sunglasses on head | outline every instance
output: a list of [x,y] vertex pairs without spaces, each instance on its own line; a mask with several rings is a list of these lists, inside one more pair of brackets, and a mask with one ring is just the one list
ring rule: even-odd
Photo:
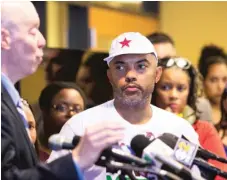
[[162,66],[168,68],[174,66],[176,66],[182,69],[188,69],[192,66],[191,65],[190,61],[189,61],[186,59],[179,57],[175,57],[177,58],[164,58],[159,60],[159,66]]

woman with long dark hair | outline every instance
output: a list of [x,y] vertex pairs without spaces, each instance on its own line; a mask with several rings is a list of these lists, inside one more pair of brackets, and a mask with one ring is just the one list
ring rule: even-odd
[[214,125],[218,125],[221,118],[221,109],[220,105],[221,97],[225,87],[225,85],[227,82],[227,57],[223,49],[217,46],[213,45],[208,45],[210,46],[206,46],[202,49],[201,54],[199,61],[199,70],[203,77],[203,83],[204,91],[206,96],[209,101],[212,108],[212,120]]
[[[196,115],[200,113],[196,106],[196,102],[198,97],[197,94],[198,85],[197,84],[197,72],[190,62],[186,59],[179,57],[173,57],[171,58],[166,58],[159,60],[159,65],[163,68],[163,72],[159,82],[156,84],[153,95],[152,99],[152,103],[158,107],[166,110],[170,111],[175,114],[182,117],[190,123],[198,134],[200,143],[202,147],[222,157],[226,157],[224,150],[223,145],[217,131],[212,124],[208,122],[203,120],[199,120],[199,116]],[[210,160],[211,163],[215,165],[215,166],[224,170],[227,170],[226,165],[216,161]],[[219,179],[219,177],[216,178]]]
[[224,145],[225,151],[227,156],[227,84],[226,84],[223,94],[222,94],[220,106],[221,108],[221,119],[219,123],[215,125],[215,126],[218,131]]

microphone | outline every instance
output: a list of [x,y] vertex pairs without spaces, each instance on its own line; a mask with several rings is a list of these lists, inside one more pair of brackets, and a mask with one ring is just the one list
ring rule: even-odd
[[[109,159],[114,158],[122,162],[128,163],[135,164],[139,166],[146,166],[150,164],[148,162],[143,159],[137,157],[127,152],[125,152],[117,148],[117,146],[113,146],[113,147],[106,148],[101,154],[99,159],[96,164],[102,166],[104,165],[105,167],[105,164]],[[71,150],[75,148],[78,144],[80,140],[81,137],[76,135],[70,140],[58,134],[51,135],[48,141],[50,149],[57,151],[60,150],[64,149]]]
[[211,164],[207,162],[200,158],[195,158],[194,160],[194,164],[195,164],[200,168],[205,170],[208,171],[215,173],[215,175],[219,175],[219,176],[227,178],[227,172],[222,171],[221,169],[217,168]]
[[[214,177],[218,175],[226,178],[227,173],[205,161],[211,158],[208,157],[219,157],[214,154],[206,150],[191,142],[186,140],[186,138],[179,138],[176,136],[172,134],[168,133],[164,133],[163,135],[158,138],[162,140],[162,141],[170,147],[174,149],[173,155],[176,160],[180,162],[189,167],[191,167],[192,164],[197,165],[200,169],[203,176],[210,179],[214,179]],[[217,159],[221,159],[220,157]],[[222,159],[226,160],[223,158],[222,158]]]
[[[198,148],[197,152],[195,156],[201,158],[205,160],[211,159],[216,160],[223,163],[227,163],[227,159],[220,157],[217,155],[207,150],[206,150],[199,146],[194,144],[195,147],[196,146],[198,146]],[[168,133],[164,133],[163,135],[158,138],[160,139],[164,142],[169,146],[174,149],[174,148],[176,145],[179,139],[178,137],[172,134]],[[192,145],[193,143],[190,142],[190,145]],[[187,140],[186,137],[185,139]]]
[[146,160],[153,163],[153,165],[158,166],[161,168],[163,163],[164,164],[163,168],[167,168],[168,170],[170,169],[176,173],[181,177],[186,180],[190,180],[194,179],[199,180],[203,179],[203,178],[191,172],[191,170],[180,163],[176,161],[171,157],[173,153],[173,149],[168,146],[159,139],[157,138],[151,141],[150,141],[143,135],[137,135],[132,139],[131,143],[131,147],[135,152],[136,155],[142,155],[138,157],[142,157]]
[[77,137],[72,139],[68,139],[63,136],[62,136],[58,134],[54,134],[50,136],[48,140],[48,144],[50,149],[53,150],[57,151],[59,150],[66,149],[70,150],[75,148],[75,147],[79,142],[79,140],[78,141],[76,145],[74,141],[77,141],[73,139],[79,139],[79,138]]
[[[116,148],[111,147],[104,150],[101,154],[99,160],[94,164],[101,166],[107,167],[107,171],[113,172],[112,171],[117,168],[123,170],[135,170],[148,173],[151,175],[152,174],[156,174],[161,177],[167,177],[174,180],[180,180],[177,176],[170,172],[158,169],[158,168],[153,171],[151,169],[145,168],[147,167],[145,166],[150,166],[150,163],[149,163],[145,160],[132,155],[121,150]],[[74,136],[71,140],[66,138],[65,137],[58,134],[55,134],[49,137],[49,145],[50,149],[57,151],[59,150],[66,149],[70,150],[75,148],[78,144],[80,140],[81,136]],[[113,161],[115,160],[113,159],[117,159],[122,162],[119,162]],[[129,162],[132,164],[125,164]],[[137,167],[135,166],[133,165],[137,165]],[[129,171],[127,174],[129,175]]]

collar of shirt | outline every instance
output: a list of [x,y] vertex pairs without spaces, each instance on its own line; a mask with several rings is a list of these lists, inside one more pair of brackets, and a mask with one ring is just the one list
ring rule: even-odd
[[7,76],[2,73],[1,74],[1,82],[2,84],[5,88],[9,94],[13,101],[15,105],[16,107],[17,105],[20,100],[20,96],[18,92],[11,81]]

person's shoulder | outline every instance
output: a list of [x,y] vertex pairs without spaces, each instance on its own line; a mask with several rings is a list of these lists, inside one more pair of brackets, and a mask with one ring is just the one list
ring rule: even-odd
[[86,124],[88,122],[94,123],[101,119],[101,117],[106,116],[106,115],[108,112],[113,106],[113,100],[109,101],[108,101],[100,105],[98,105],[94,107],[88,109],[80,113],[75,115],[67,121],[68,126],[69,125],[72,125],[76,123],[77,124],[81,121]]
[[203,104],[201,103],[206,104],[210,104],[209,100],[207,98],[203,97],[199,97],[197,100],[197,102]]
[[[183,124],[186,120],[182,118],[171,112],[164,110],[153,105],[152,104],[152,108],[156,116],[161,120],[166,121],[172,123],[174,122],[172,121],[177,122],[178,122],[182,123],[183,120],[183,122]],[[187,122],[186,124],[188,124]]]
[[171,127],[176,135],[181,136],[182,134],[188,138],[191,141],[195,143],[198,143],[198,135],[195,131],[190,123],[186,120],[178,116],[173,113],[167,111],[159,108],[155,106],[152,105],[152,108],[155,114],[155,117],[158,118],[158,122],[159,121],[166,126],[167,126]]
[[201,97],[197,99],[197,103],[196,104],[199,110],[200,107],[202,109],[211,108],[211,106],[209,100],[203,97]]
[[201,120],[197,120],[195,124],[193,125],[195,128],[196,129],[208,132],[212,132],[216,130],[215,129],[214,125],[207,121]]
[[192,129],[192,127],[190,123],[186,120],[182,118],[171,112],[169,112],[165,110],[164,110],[152,105],[152,108],[155,114],[155,117],[159,119],[158,120],[163,122],[164,123],[166,124],[164,125],[169,125],[177,127],[182,126],[180,127],[184,128],[182,127]]

